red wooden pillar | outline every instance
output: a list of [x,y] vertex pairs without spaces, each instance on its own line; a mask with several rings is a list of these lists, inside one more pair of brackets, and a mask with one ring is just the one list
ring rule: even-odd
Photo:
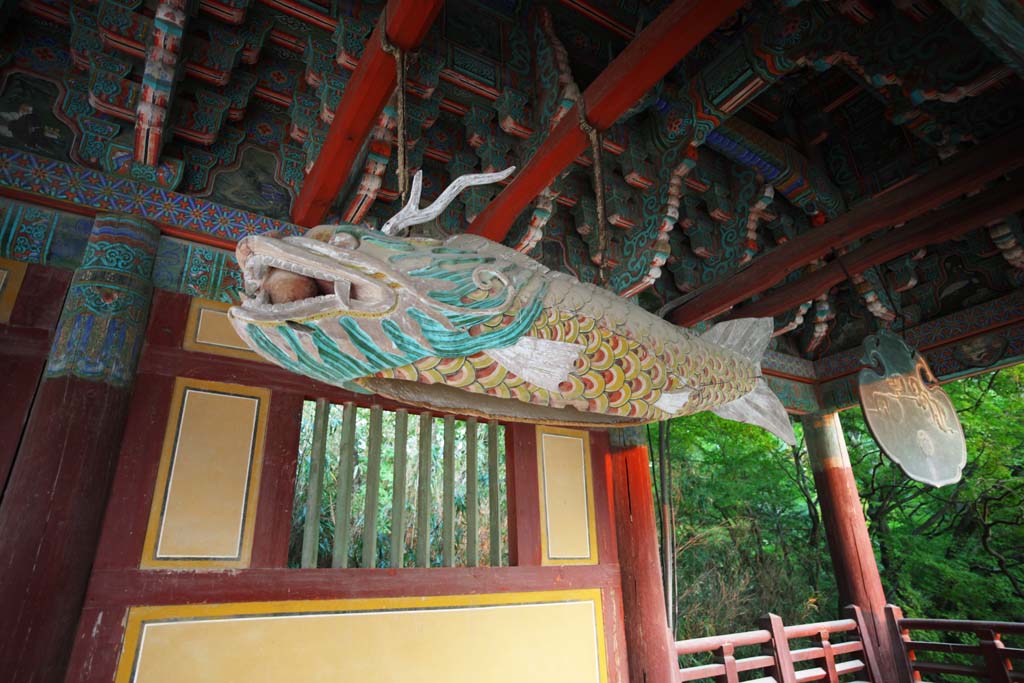
[[885,610],[886,600],[842,430],[838,413],[803,416],[802,421],[837,585],[842,603],[856,605],[862,611],[870,637],[878,655],[877,660],[883,681],[897,681],[895,654],[887,631]]
[[43,378],[36,394],[0,507],[0,667],[5,681],[61,681],[87,585],[130,397],[132,381],[150,304],[150,279],[159,233],[141,220],[98,215],[80,268],[75,272],[54,337]]
[[647,440],[642,429],[631,428],[610,431],[615,523],[622,587],[624,617],[630,681],[661,683],[674,680],[678,675],[678,665],[665,611],[665,602],[659,555]]

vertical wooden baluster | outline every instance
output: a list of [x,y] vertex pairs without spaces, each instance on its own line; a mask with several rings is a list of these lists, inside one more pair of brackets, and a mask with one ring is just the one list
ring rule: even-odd
[[[876,661],[877,648],[866,628],[862,612],[857,605],[849,605],[844,610],[845,616],[855,621],[857,625],[857,637],[861,642],[863,648],[861,655],[865,665],[865,677],[872,683],[878,683],[882,681]],[[903,682],[910,681],[910,675],[905,664],[905,656],[902,642],[894,643],[894,651],[897,661],[896,671],[901,675]],[[879,633],[880,638],[890,637],[890,633]],[[888,625],[887,630],[892,629]]]
[[403,564],[405,536],[404,532],[405,522],[404,514],[405,508],[406,476],[406,460],[408,412],[404,408],[396,411],[395,424],[393,481],[392,492],[390,563],[391,567],[400,568]]
[[382,432],[382,409],[380,405],[371,406],[367,453],[367,487],[365,495],[363,540],[362,567],[367,568],[376,567],[377,515],[379,491]]
[[1003,651],[1007,649],[1001,639],[1001,634],[992,630],[986,630],[978,633],[979,639],[979,644],[985,664],[986,669],[991,683],[1011,683],[1010,673],[1012,669],[1011,661]]
[[[897,660],[897,672],[901,679],[901,683],[905,681],[921,681],[921,675],[913,668],[916,660],[916,654],[908,644],[912,640],[910,630],[902,628],[901,621],[904,616],[900,607],[892,605],[886,605],[886,619],[888,635],[892,640],[893,650]],[[867,634],[864,641],[868,641]]]
[[830,634],[827,629],[822,629],[817,635],[818,643],[822,650],[822,668],[826,671],[827,681],[830,683],[839,683],[839,676],[837,671],[835,658],[830,641]]
[[416,510],[417,527],[416,542],[416,563],[418,567],[430,567],[430,529],[431,495],[430,490],[432,462],[432,434],[433,418],[430,412],[420,414],[419,423],[419,450]]
[[490,566],[499,567],[501,563],[501,530],[499,477],[498,448],[499,431],[497,422],[491,420],[487,426],[488,464],[489,506]]
[[467,492],[466,497],[467,534],[466,565],[472,567],[478,566],[479,561],[478,536],[478,497],[477,464],[477,419],[469,418],[466,423]]
[[782,619],[777,615],[769,613],[760,618],[760,628],[769,631],[771,638],[769,642],[761,645],[761,653],[772,656],[775,663],[775,680],[779,683],[796,683],[796,675],[788,640],[785,634],[785,629]]
[[724,675],[715,678],[718,683],[740,683],[733,644],[727,642],[718,649],[716,656],[716,661],[724,666]]
[[442,520],[442,556],[443,566],[450,567],[454,565],[454,476],[455,472],[454,443],[455,422],[453,416],[448,415],[444,419],[443,444],[443,497]]
[[317,399],[316,402],[309,474],[309,479],[307,484],[306,513],[303,535],[301,561],[301,568],[315,568],[317,564],[319,537],[320,501],[322,489],[324,460],[327,434],[329,404],[326,399]]
[[357,408],[353,402],[346,402],[344,406],[342,433],[339,449],[339,458],[336,477],[338,488],[336,499],[335,517],[334,548],[332,560],[332,568],[347,568],[349,564],[350,524],[354,471],[356,460],[355,440]]

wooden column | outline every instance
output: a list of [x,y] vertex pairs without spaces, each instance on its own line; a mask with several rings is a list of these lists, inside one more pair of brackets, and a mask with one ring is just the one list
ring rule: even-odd
[[678,666],[671,635],[668,627],[659,555],[647,440],[641,428],[610,431],[615,523],[622,586],[623,608],[630,680],[651,683],[674,681],[678,674]]
[[74,274],[54,337],[44,375],[38,388],[0,507],[0,601],[4,615],[0,622],[0,666],[6,681],[62,681],[90,572],[108,492],[119,448],[138,356],[148,315],[151,293],[150,279],[159,233],[143,221],[113,216],[97,216],[81,266]]
[[898,681],[895,656],[887,631],[885,610],[886,600],[854,477],[838,413],[807,415],[802,418],[806,442],[810,458],[835,576],[842,605],[856,605],[862,611],[871,640],[876,649],[879,668],[884,681]]

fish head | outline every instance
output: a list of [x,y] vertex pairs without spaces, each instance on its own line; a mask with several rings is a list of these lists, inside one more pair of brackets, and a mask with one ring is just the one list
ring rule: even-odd
[[326,317],[386,316],[397,304],[402,289],[411,286],[404,264],[391,261],[394,255],[408,255],[440,245],[437,240],[393,237],[352,224],[317,226],[301,236],[283,236],[275,232],[245,237],[236,246],[236,256],[243,278],[241,305],[231,310],[232,320],[260,325],[275,324],[310,324]]
[[240,304],[229,309],[229,320],[243,340],[261,356],[292,371],[347,388],[360,379],[405,366],[427,357],[448,358],[467,355],[498,345],[508,345],[510,335],[522,335],[539,312],[538,279],[514,261],[458,248],[435,239],[393,236],[351,224],[314,227],[303,236],[284,236],[272,233],[246,237],[237,244],[236,253],[244,284]]

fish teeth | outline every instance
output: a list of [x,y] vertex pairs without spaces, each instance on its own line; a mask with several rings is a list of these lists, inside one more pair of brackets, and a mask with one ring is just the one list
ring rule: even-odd
[[345,308],[350,308],[351,283],[346,280],[336,280],[334,283],[334,294]]

